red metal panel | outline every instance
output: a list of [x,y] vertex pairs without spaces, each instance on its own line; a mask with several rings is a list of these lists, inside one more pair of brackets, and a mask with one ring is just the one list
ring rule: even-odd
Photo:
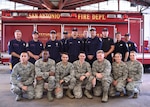
[[131,35],[131,41],[134,41],[137,45],[139,53],[140,51],[141,53],[140,40],[141,36],[140,38],[141,34],[140,30],[141,32],[140,24],[141,24],[139,19],[130,19],[129,23],[130,21],[130,26],[129,24],[130,28],[129,31],[131,32],[129,32]]
[[116,28],[117,32],[121,32],[122,36],[126,34],[127,32],[128,34],[128,25],[126,24],[116,24]]

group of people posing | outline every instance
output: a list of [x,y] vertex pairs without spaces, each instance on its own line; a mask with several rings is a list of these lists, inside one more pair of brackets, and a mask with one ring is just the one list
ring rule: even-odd
[[[78,29],[73,27],[72,32],[72,38],[64,38],[60,41],[56,40],[56,30],[50,30],[50,40],[46,44],[44,49],[42,43],[38,39],[38,32],[33,30],[33,40],[26,43],[20,39],[22,35],[20,30],[15,30],[15,39],[8,42],[9,52],[11,55],[11,62],[13,67],[11,75],[11,82],[12,84],[11,91],[16,94],[16,101],[18,101],[25,97],[29,99],[41,99],[43,96],[43,92],[46,87],[47,91],[47,97],[49,101],[53,101],[55,95],[56,98],[62,98],[64,93],[64,86],[68,86],[67,87],[66,95],[71,99],[76,98],[82,98],[83,94],[88,98],[92,100],[93,96],[102,96],[102,102],[108,102],[108,96],[112,97],[118,95],[123,96],[126,94],[133,98],[137,98],[140,90],[140,87],[143,70],[143,66],[140,62],[136,60],[136,45],[130,41],[130,34],[126,34],[127,42],[121,41],[121,33],[117,32],[116,35],[117,42],[115,43],[108,35],[109,33],[107,28],[103,28],[102,33],[103,37],[99,39],[96,35],[96,29],[91,27],[90,31],[91,37],[84,37],[82,40],[78,38]],[[65,36],[69,33],[65,31],[63,33]],[[113,57],[111,56],[113,52]],[[44,84],[47,83],[47,85]]]

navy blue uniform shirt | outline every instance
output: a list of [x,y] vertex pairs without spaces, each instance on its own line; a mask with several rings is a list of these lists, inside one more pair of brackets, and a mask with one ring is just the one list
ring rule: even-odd
[[69,57],[69,61],[72,62],[76,61],[78,58],[79,53],[82,51],[82,41],[78,38],[75,39],[71,38],[69,40],[68,38],[67,45],[67,51],[65,52],[68,52]]
[[67,52],[67,40],[69,39],[61,39],[60,43],[61,41],[61,48],[62,52]]
[[[102,49],[104,52],[108,52],[110,50],[111,46],[114,46],[114,42],[112,38],[108,37],[106,38],[102,38]],[[112,57],[110,53],[106,58],[107,59],[112,63]]]
[[[30,51],[32,54],[37,55],[39,56],[43,49],[43,43],[39,41],[37,41],[31,40],[30,42],[29,40],[27,47],[27,51]],[[34,64],[36,60],[35,59],[30,57],[29,61]]]
[[55,60],[56,63],[60,61],[61,59],[61,54],[62,50],[61,49],[61,45],[60,41],[57,40],[53,41],[49,40],[46,44],[45,49],[49,51],[50,57],[51,59]]
[[[11,40],[8,44],[8,51],[10,55],[13,51],[14,52],[20,55],[21,53],[26,51],[26,42],[25,42],[21,40],[22,41],[16,41],[18,40],[15,39]],[[11,55],[11,60],[10,61],[12,65],[12,67],[19,62],[19,58],[12,56]]]
[[100,51],[102,47],[102,41],[100,37],[99,39],[96,35],[94,38],[88,38],[86,43],[85,48],[86,55],[93,55],[94,56],[92,60],[89,60],[87,59],[88,62],[92,65],[92,64],[96,59],[96,53],[99,49]]
[[118,40],[115,44],[114,54],[119,53],[123,54],[122,55],[122,59],[123,61],[125,57],[125,53],[130,51],[128,51],[128,48],[125,42],[121,40],[121,41],[118,42]]
[[[130,51],[133,51],[138,52],[137,49],[137,45],[133,42],[131,41],[127,41],[129,42],[126,42],[129,52],[129,56],[130,55]],[[128,57],[128,62],[130,59],[130,57]]]
[[134,42],[130,41],[128,41],[127,44],[129,51],[129,52],[132,51],[139,52],[137,50],[137,46]]
[[85,52],[86,45],[88,38],[82,38],[82,50]]

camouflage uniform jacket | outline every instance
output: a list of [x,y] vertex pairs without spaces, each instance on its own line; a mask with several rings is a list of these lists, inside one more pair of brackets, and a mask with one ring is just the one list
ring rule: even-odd
[[143,66],[139,61],[135,60],[136,61],[129,61],[127,62],[128,72],[129,70],[128,74],[128,78],[130,78],[134,81],[141,81],[142,76],[143,72]]
[[128,71],[127,66],[122,60],[120,64],[119,64],[115,62],[113,62],[112,67],[112,76],[114,80],[119,81],[126,81],[128,75]]
[[40,76],[44,79],[46,79],[50,76],[49,75],[50,70],[51,72],[55,72],[55,61],[49,58],[47,62],[43,62],[42,58],[38,60],[35,62],[35,70],[36,76]]
[[85,61],[82,65],[80,63],[78,59],[77,61],[76,61],[73,63],[75,71],[75,77],[78,79],[80,79],[81,76],[85,75],[85,73],[89,72],[91,75],[91,67],[89,63]]
[[70,79],[74,77],[75,76],[73,64],[69,62],[68,61],[67,65],[63,65],[62,61],[56,64],[56,75],[55,73],[56,79],[56,86],[60,86],[59,83],[59,81],[63,79],[66,83],[70,81]]
[[106,59],[105,59],[101,62],[100,62],[97,60],[93,62],[92,67],[92,71],[94,76],[96,76],[96,73],[102,73],[103,77],[105,78],[110,77],[111,73],[111,66],[110,62]]
[[34,65],[32,63],[28,62],[27,65],[23,65],[20,61],[19,63],[17,63],[14,67],[12,72],[11,75],[10,79],[12,84],[17,86],[21,88],[23,85],[28,86],[28,85],[32,85],[34,80],[34,73],[35,75],[34,69]]

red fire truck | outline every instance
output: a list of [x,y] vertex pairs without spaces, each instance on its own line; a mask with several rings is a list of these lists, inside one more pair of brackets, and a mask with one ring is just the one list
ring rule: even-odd
[[[139,53],[138,55],[138,59],[144,64],[150,64],[150,54],[146,53],[143,54],[143,52],[148,52],[143,49],[147,47],[147,42],[143,40],[143,30],[144,26],[143,21],[144,21],[143,16],[141,13],[137,12],[121,12],[91,11],[87,11],[67,10],[53,10],[49,11],[45,10],[36,10],[32,11],[18,10],[3,10],[2,13],[2,32],[1,51],[6,53],[8,49],[7,46],[8,41],[14,38],[14,31],[18,29],[22,31],[23,36],[22,39],[27,42],[32,39],[31,35],[33,30],[38,30],[39,32],[39,38],[44,44],[49,38],[49,33],[52,29],[57,31],[57,39],[61,39],[62,35],[62,33],[64,30],[69,32],[69,35],[71,35],[71,31],[73,27],[78,27],[79,37],[82,37],[84,29],[88,31],[90,27],[95,27],[97,30],[97,36],[101,37],[101,34],[102,28],[106,27],[109,29],[109,33],[110,37],[114,38],[115,32],[121,32],[123,36],[125,33],[129,33],[132,35],[131,40],[135,42],[137,45]],[[3,53],[1,60],[5,59],[4,55]],[[124,38],[124,36],[121,37]]]

